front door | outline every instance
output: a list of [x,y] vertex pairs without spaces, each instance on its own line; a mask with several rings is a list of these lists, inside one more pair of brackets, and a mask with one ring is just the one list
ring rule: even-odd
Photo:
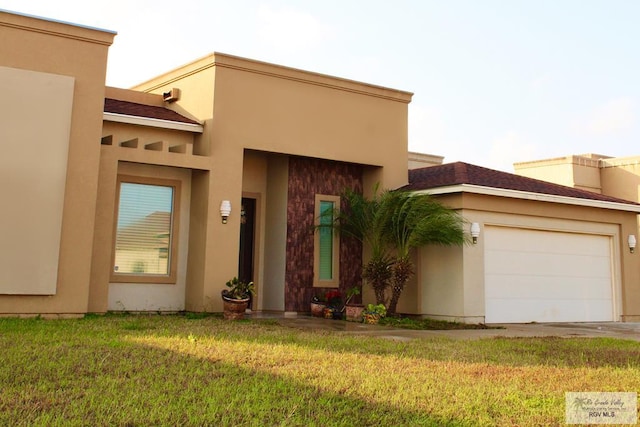
[[[239,280],[247,282],[254,281],[254,246],[255,224],[256,198],[242,198],[240,234],[239,266],[238,275]],[[252,301],[251,299],[249,307],[252,308]]]

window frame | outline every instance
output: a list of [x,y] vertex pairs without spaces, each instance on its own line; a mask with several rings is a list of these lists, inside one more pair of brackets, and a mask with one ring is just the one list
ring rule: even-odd
[[[110,270],[110,282],[115,283],[133,283],[156,284],[177,284],[178,251],[180,215],[180,204],[181,186],[182,182],[180,180],[128,175],[118,175],[116,185],[115,208],[112,245],[112,252]],[[123,183],[132,184],[149,185],[165,187],[171,187],[173,190],[172,208],[170,226],[170,240],[168,258],[167,264],[169,269],[169,274],[147,274],[119,273],[115,271],[116,247],[120,206],[120,198],[121,186]]]
[[[339,282],[340,264],[339,260],[340,248],[340,236],[338,232],[334,230],[332,234],[333,238],[332,243],[332,279],[320,279],[320,231],[316,228],[316,233],[314,233],[314,257],[313,270],[314,274],[313,287],[339,288]],[[316,194],[315,198],[314,215],[316,227],[320,225],[321,202],[332,202],[335,211],[340,212],[340,196],[320,194]]]

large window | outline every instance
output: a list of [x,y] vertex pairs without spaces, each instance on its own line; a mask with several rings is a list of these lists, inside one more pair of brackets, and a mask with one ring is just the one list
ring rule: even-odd
[[315,235],[314,246],[314,286],[321,287],[338,287],[339,283],[339,236],[330,225],[333,223],[335,214],[338,210],[340,205],[340,199],[338,196],[316,195],[315,200],[315,215],[318,226],[320,225]]
[[118,176],[115,239],[111,280],[115,282],[176,283],[178,212],[180,181],[127,176]]

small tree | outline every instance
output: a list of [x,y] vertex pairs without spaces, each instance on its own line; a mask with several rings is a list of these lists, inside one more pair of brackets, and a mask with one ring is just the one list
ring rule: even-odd
[[464,232],[464,220],[457,212],[445,207],[434,200],[428,194],[416,194],[406,191],[398,190],[389,193],[380,207],[380,216],[384,218],[383,241],[395,250],[392,279],[392,290],[388,310],[390,315],[395,315],[398,301],[406,284],[414,273],[414,267],[410,256],[411,250],[428,244],[447,245],[463,245],[467,239]]

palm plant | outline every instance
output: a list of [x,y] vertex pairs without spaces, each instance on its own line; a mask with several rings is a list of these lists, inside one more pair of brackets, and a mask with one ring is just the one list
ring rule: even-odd
[[380,215],[381,211],[380,207],[387,195],[388,191],[378,194],[376,186],[373,198],[367,198],[362,194],[348,189],[343,193],[342,198],[345,202],[347,208],[337,213],[334,226],[342,233],[353,237],[357,239],[371,250],[370,258],[363,268],[362,276],[365,281],[369,282],[374,290],[377,304],[387,304],[386,292],[391,283],[393,259],[389,254],[382,230],[385,226],[385,221]]
[[395,315],[398,301],[406,284],[414,273],[414,267],[410,256],[411,250],[428,244],[447,245],[463,245],[467,240],[464,231],[464,220],[457,212],[445,207],[426,194],[416,194],[406,191],[399,190],[388,193],[380,205],[380,217],[384,219],[384,228],[382,229],[383,241],[395,250],[395,256],[393,267],[391,294],[388,310],[390,315]]

